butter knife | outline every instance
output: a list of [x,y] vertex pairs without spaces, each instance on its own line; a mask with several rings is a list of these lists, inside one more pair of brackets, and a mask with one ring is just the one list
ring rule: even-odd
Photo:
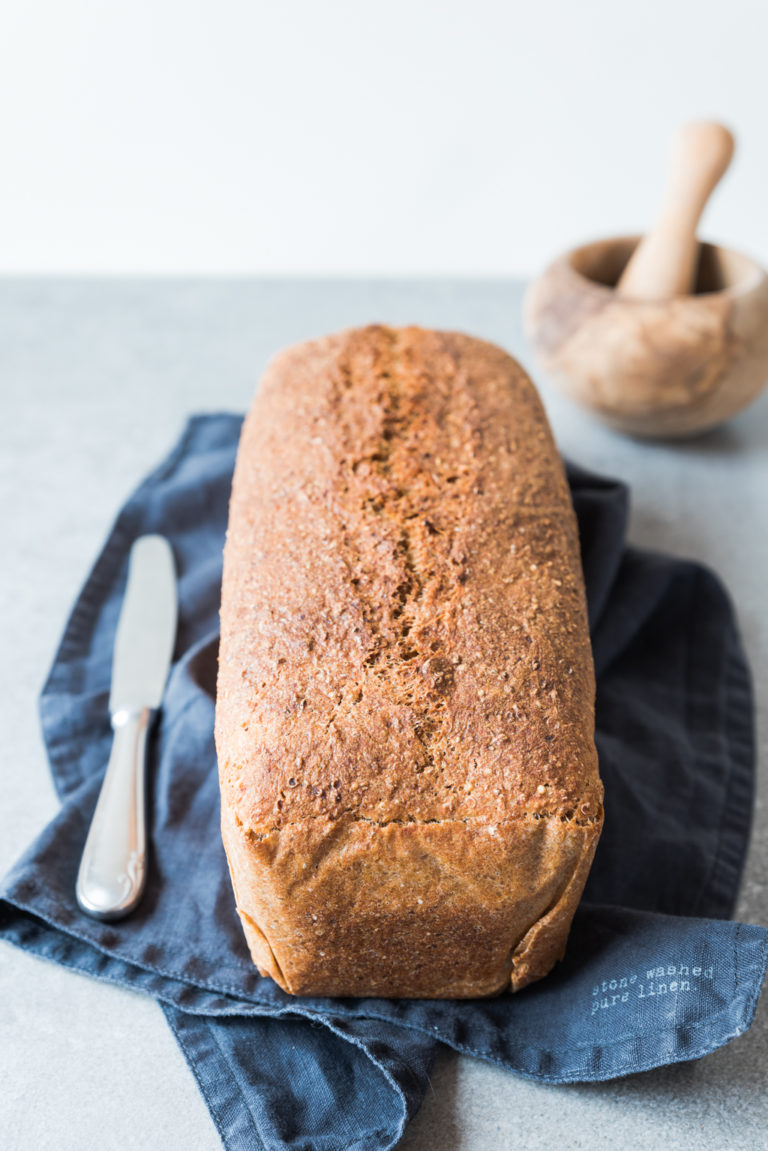
[[113,658],[109,708],[114,735],[109,761],[82,855],[76,886],[78,906],[86,913],[101,920],[120,919],[134,909],[141,897],[146,879],[145,758],[148,731],[155,713],[160,706],[172,658],[177,622],[177,592],[173,554],[167,539],[158,535],[145,535],[136,540],[131,549],[126,591],[118,623]]

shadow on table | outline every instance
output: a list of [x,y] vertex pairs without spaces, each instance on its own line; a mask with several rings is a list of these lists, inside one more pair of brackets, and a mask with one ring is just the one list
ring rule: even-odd
[[458,1115],[458,1091],[460,1071],[460,1057],[452,1051],[446,1049],[439,1052],[431,1077],[431,1086],[418,1113],[407,1129],[406,1134],[399,1146],[403,1151],[456,1151],[467,1145],[466,1136],[462,1136]]

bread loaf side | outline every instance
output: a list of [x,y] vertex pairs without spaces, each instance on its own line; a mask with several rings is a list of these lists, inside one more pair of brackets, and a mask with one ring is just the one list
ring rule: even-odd
[[244,424],[235,472],[224,561],[216,734],[222,801],[222,829],[240,917],[257,968],[294,994],[471,998],[519,988],[546,974],[561,955],[602,826],[602,795],[594,744],[594,681],[576,524],[564,472],[536,391],[521,367],[498,347],[455,333],[369,327],[294,347],[272,361]]

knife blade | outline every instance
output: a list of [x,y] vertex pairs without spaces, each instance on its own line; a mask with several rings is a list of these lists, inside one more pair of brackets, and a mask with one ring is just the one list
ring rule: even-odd
[[76,884],[77,901],[83,912],[102,920],[120,919],[134,909],[141,897],[146,879],[145,771],[147,735],[154,715],[160,706],[172,658],[177,622],[177,591],[173,553],[167,540],[158,534],[139,537],[131,548],[126,590],[118,622],[113,657],[109,708],[114,735],[109,761],[84,848]]

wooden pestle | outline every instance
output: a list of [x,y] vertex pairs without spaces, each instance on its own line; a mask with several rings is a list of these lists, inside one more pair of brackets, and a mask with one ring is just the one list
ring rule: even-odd
[[715,122],[704,121],[686,124],[675,138],[664,203],[655,226],[641,241],[632,255],[617,284],[617,293],[623,297],[651,301],[658,301],[691,294],[694,290],[698,268],[699,244],[696,233],[700,218],[709,197],[730,164],[734,149],[734,138],[727,128]]

